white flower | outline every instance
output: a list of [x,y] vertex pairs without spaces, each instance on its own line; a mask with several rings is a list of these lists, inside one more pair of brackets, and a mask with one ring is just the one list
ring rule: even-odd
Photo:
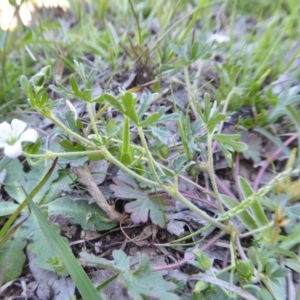
[[231,41],[229,40],[231,39],[227,36],[222,34],[215,33],[217,34],[213,34],[209,37],[208,41],[212,43],[212,42],[223,43]]
[[0,148],[4,148],[4,153],[7,157],[12,158],[16,158],[22,154],[22,147],[21,142],[30,142],[34,143],[38,139],[38,135],[37,131],[33,129],[29,129],[25,130],[27,124],[22,121],[17,119],[13,119],[10,124],[6,122],[0,123]]

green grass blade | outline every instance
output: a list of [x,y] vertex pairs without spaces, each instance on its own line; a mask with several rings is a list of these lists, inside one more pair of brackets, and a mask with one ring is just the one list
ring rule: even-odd
[[135,11],[134,8],[133,4],[131,0],[129,0],[129,2],[131,10],[132,13],[136,22],[138,31],[139,44],[141,45],[142,43],[142,37],[140,25],[139,20]]
[[28,203],[33,215],[36,217],[41,230],[51,241],[53,245],[59,254],[69,273],[71,277],[78,289],[83,299],[88,300],[100,300],[102,299],[97,290],[93,285],[89,278],[85,272],[82,268],[78,261],[74,256],[68,246],[61,238],[49,223],[45,216],[33,201],[31,197],[30,197],[23,188],[25,194],[27,198]]

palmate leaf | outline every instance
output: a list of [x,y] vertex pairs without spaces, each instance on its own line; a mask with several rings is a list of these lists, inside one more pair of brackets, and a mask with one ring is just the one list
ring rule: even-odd
[[131,213],[131,220],[135,223],[144,223],[148,221],[149,215],[152,222],[157,225],[161,227],[165,227],[164,211],[173,209],[171,200],[164,199],[157,194],[152,192],[148,190],[144,190],[140,189],[137,183],[128,175],[120,171],[117,176],[118,177],[113,178],[114,184],[110,185],[110,189],[113,191],[115,196],[122,199],[138,199],[126,204],[125,207],[126,212]]
[[150,298],[153,299],[161,299],[176,300],[180,298],[170,291],[174,290],[177,287],[172,283],[165,281],[161,275],[152,270],[148,257],[144,254],[141,255],[141,261],[139,267],[133,271],[130,267],[130,263],[129,259],[123,251],[119,250],[115,250],[113,253],[114,261],[109,261],[105,259],[96,257],[96,256],[86,253],[81,253],[80,256],[83,263],[89,266],[95,266],[103,268],[106,268],[117,271],[119,274],[118,278],[122,284],[127,290],[129,295],[135,300],[141,300]]
[[248,148],[247,150],[243,152],[243,156],[247,159],[251,159],[254,161],[253,162],[257,163],[261,161],[260,153],[262,141],[260,137],[257,134],[253,133],[244,133],[241,138],[241,142],[245,142],[243,143],[247,144]]

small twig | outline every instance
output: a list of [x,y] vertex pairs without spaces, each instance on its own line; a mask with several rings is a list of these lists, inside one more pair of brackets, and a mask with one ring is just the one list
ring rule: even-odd
[[86,164],[82,167],[76,168],[75,167],[73,171],[77,174],[80,179],[81,183],[85,185],[98,206],[104,211],[105,211],[110,220],[114,222],[119,222],[124,219],[124,215],[117,212],[113,207],[108,204],[100,189],[98,187],[94,179],[91,174],[89,169],[87,165]]
[[[127,219],[125,218],[129,218],[126,215],[120,223],[120,229],[124,235],[128,240],[128,241],[133,243],[139,246],[140,246],[140,242],[142,242],[146,240],[152,236],[152,232],[148,233],[142,237],[140,238],[137,237],[133,239],[129,237],[129,236],[125,231],[122,226],[123,221]],[[144,229],[140,235],[140,236],[144,233],[146,228],[151,227],[149,226],[145,228]]]

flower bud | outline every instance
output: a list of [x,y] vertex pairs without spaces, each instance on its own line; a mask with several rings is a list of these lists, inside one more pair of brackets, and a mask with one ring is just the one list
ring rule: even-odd
[[166,145],[162,145],[158,147],[158,151],[161,156],[165,159],[167,159],[168,158],[170,154],[170,150],[168,146]]
[[195,285],[194,290],[193,292],[195,293],[199,293],[204,290],[208,288],[208,283],[202,281],[198,281]]
[[208,270],[211,268],[212,262],[211,264],[211,259],[205,254],[198,249],[195,249],[193,252],[196,258],[198,263],[201,270]]
[[238,261],[236,268],[237,272],[237,276],[242,279],[244,279],[249,282],[251,282],[252,277],[254,269],[253,263],[249,260],[247,261]]

